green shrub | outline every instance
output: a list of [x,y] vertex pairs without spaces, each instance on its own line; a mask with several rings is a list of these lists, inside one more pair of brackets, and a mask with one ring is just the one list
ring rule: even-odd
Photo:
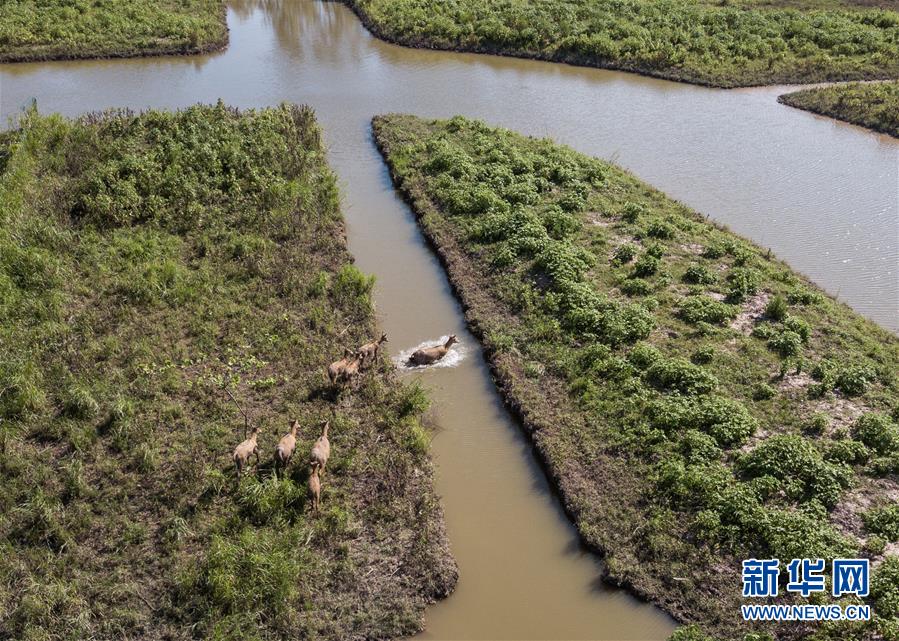
[[633,260],[637,253],[637,249],[635,245],[628,243],[618,246],[613,255],[612,263],[619,264],[627,264]]
[[669,223],[658,220],[653,220],[646,229],[646,235],[653,238],[664,239],[670,239],[674,237],[676,233],[675,227]]
[[870,597],[873,602],[873,608],[879,619],[899,618],[899,557],[889,555],[872,573],[870,584]]
[[674,390],[687,394],[707,394],[715,390],[718,385],[718,380],[711,374],[699,366],[695,365],[684,359],[675,358],[657,360],[646,370],[645,377],[648,382],[660,388]]
[[668,639],[668,641],[717,641],[713,637],[704,633],[699,626],[694,624],[678,628]]
[[655,258],[661,259],[665,254],[665,248],[662,244],[655,242],[651,242],[646,245],[645,249],[646,255],[651,256]]
[[562,208],[564,211],[577,214],[586,210],[587,204],[585,197],[578,193],[571,191],[567,191],[558,201],[558,206]]
[[820,381],[826,385],[832,387],[835,382],[836,376],[838,369],[838,365],[830,359],[822,359],[815,364],[810,373],[815,380]]
[[786,330],[794,332],[800,336],[803,345],[807,345],[811,336],[811,327],[806,321],[794,316],[788,316],[783,322],[784,326]]
[[688,323],[695,324],[702,322],[713,324],[723,324],[734,317],[737,311],[733,306],[704,295],[686,297],[681,303],[678,312],[679,316]]
[[694,465],[687,465],[675,458],[669,458],[658,464],[656,472],[656,484],[659,490],[679,507],[704,508],[714,501],[732,481],[732,475],[727,467],[718,462],[705,462]]
[[639,305],[622,305],[605,297],[585,283],[565,282],[560,287],[560,309],[564,324],[572,330],[591,333],[598,337],[605,343],[613,346],[625,343],[632,343],[647,337],[654,327],[654,319],[651,313]]
[[703,265],[695,264],[689,267],[685,272],[683,278],[684,282],[693,284],[706,285],[712,284],[716,282],[717,278],[713,272]]
[[787,303],[783,296],[778,294],[771,299],[766,306],[765,311],[766,316],[771,319],[777,321],[782,321],[786,318],[788,310]]
[[706,258],[711,259],[718,259],[726,255],[727,249],[723,242],[714,242],[705,247],[702,255]]
[[824,298],[819,294],[806,289],[799,288],[791,291],[787,298],[790,304],[807,305],[820,303]]
[[[540,215],[540,219],[549,236],[557,240],[561,240],[573,233],[577,231],[581,228],[581,222],[574,216],[557,206],[552,206]],[[516,201],[524,200],[520,197],[516,197]],[[510,199],[507,194],[506,199]]]
[[869,385],[876,377],[876,373],[873,368],[867,366],[857,365],[853,365],[845,368],[840,371],[836,377],[835,386],[848,396],[859,396],[866,392]]
[[631,273],[633,278],[644,278],[656,274],[661,264],[660,259],[648,253],[646,253],[637,260]]
[[623,220],[629,223],[635,223],[646,210],[644,206],[640,204],[631,202],[626,202],[623,208],[622,215]]
[[620,289],[625,295],[633,297],[636,296],[645,296],[652,292],[653,288],[652,284],[641,278],[632,278],[626,280],[621,284]]
[[717,460],[721,454],[721,450],[713,437],[703,432],[694,429],[690,429],[684,432],[679,444],[679,449],[687,462],[695,464],[701,463],[707,461]]
[[365,314],[370,307],[370,295],[374,285],[374,277],[366,275],[353,265],[345,265],[338,273],[332,284],[332,294],[336,302],[351,309],[355,309],[361,314]]
[[578,281],[595,263],[595,257],[589,252],[566,241],[558,241],[552,240],[536,255],[536,265],[548,274],[555,285],[568,281]]
[[735,242],[731,248],[731,252],[734,258],[733,265],[742,267],[749,264],[755,256],[755,252],[749,247]]
[[868,448],[863,443],[853,440],[839,440],[830,443],[824,453],[825,460],[835,463],[842,463],[851,465],[862,464],[866,463],[870,455]]
[[851,470],[842,465],[828,463],[808,440],[798,435],[773,435],[739,460],[738,468],[749,477],[770,476],[796,485],[801,494],[793,498],[804,500],[816,499],[829,508],[835,505],[842,491],[849,486],[852,475]]
[[867,531],[873,534],[879,535],[891,542],[899,542],[899,505],[890,505],[872,509],[863,514],[863,519]]
[[711,435],[721,447],[732,447],[743,443],[757,429],[757,422],[742,404],[726,397],[709,396],[689,397],[672,396],[652,402],[646,410],[653,426],[670,433],[688,429],[695,429]]
[[430,406],[430,400],[425,389],[417,382],[403,386],[398,391],[399,400],[397,407],[397,412],[400,417],[413,416],[419,416],[425,413]]
[[799,355],[802,351],[803,343],[800,335],[790,330],[785,330],[774,333],[768,340],[768,347],[777,352],[782,358],[790,358]]
[[878,535],[870,535],[867,539],[864,545],[864,550],[868,555],[879,556],[884,554],[887,545],[887,541]]
[[877,477],[899,474],[899,454],[894,454],[886,456],[882,456],[874,458],[870,461],[866,469],[866,473],[872,476]]
[[760,275],[753,269],[742,267],[736,267],[731,269],[727,276],[727,282],[728,286],[727,295],[728,302],[737,303],[743,301],[749,296],[753,295],[757,292],[761,282]]
[[716,351],[714,347],[710,346],[706,346],[695,350],[691,356],[692,362],[698,365],[707,364],[713,361]]
[[776,389],[767,384],[764,383],[754,386],[752,396],[753,400],[760,401],[771,399],[776,395]]
[[713,510],[708,509],[697,511],[690,525],[690,532],[699,542],[714,543],[721,537],[721,527],[720,518],[717,512]]
[[840,534],[827,522],[826,512],[814,501],[797,509],[766,509],[755,516],[763,549],[774,558],[788,559],[797,558],[825,558],[850,557],[856,553],[856,544]]
[[865,393],[871,383],[877,379],[877,371],[872,367],[865,365],[843,365],[831,359],[822,359],[815,364],[811,371],[811,376],[821,384],[821,390],[826,391],[836,388],[848,396],[857,396]]
[[862,414],[853,424],[851,430],[853,438],[863,443],[877,453],[888,455],[899,453],[899,426],[895,425],[886,415],[875,413]]
[[628,354],[627,358],[635,367],[641,370],[645,370],[654,364],[664,359],[664,357],[658,349],[646,343],[640,343],[635,346]]
[[805,424],[803,428],[806,433],[813,435],[822,435],[830,423],[830,419],[828,415],[823,413],[815,413]]

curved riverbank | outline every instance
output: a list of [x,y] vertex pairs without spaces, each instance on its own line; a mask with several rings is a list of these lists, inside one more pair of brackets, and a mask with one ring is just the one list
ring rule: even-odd
[[[439,5],[425,17],[414,3],[395,0],[328,0],[342,2],[352,9],[369,31],[383,40],[406,47],[505,56],[628,72],[656,78],[716,88],[754,87],[771,85],[891,79],[899,77],[899,51],[891,42],[888,31],[899,31],[899,14],[882,9],[868,9],[884,14],[881,50],[850,59],[844,54],[825,55],[822,60],[799,59],[785,65],[777,56],[753,61],[743,69],[723,71],[712,68],[707,60],[692,67],[684,62],[698,45],[699,36],[693,33],[686,37],[671,37],[671,42],[666,42],[671,26],[663,23],[666,12],[687,11],[687,6],[674,3],[658,7],[659,15],[652,14],[652,2],[640,5],[648,15],[632,16],[637,6],[628,6],[623,19],[635,18],[635,25],[614,23],[615,29],[650,33],[659,51],[641,52],[644,61],[618,60],[613,52],[617,36],[611,38],[604,28],[613,29],[609,24],[591,25],[566,24],[567,28],[585,32],[568,38],[577,42],[587,32],[593,39],[601,35],[607,38],[600,43],[573,44],[564,48],[556,46],[562,35],[540,31],[553,21],[553,17],[539,12],[529,17],[541,23],[530,29],[533,37],[548,47],[522,47],[496,42],[481,34],[482,30],[495,26],[497,33],[505,33],[496,25],[504,22],[520,23],[521,17],[511,14],[516,7],[482,11],[481,19],[491,24],[479,24],[471,15],[484,5],[477,3],[445,10]],[[751,7],[716,8],[699,6],[683,20],[712,39],[718,49],[735,40],[759,40],[782,55],[793,48],[770,33],[779,29],[790,38],[800,37],[793,22],[806,20],[806,13],[799,11],[785,12],[775,8],[754,12]],[[807,28],[835,28],[823,17],[867,29],[878,21],[855,21],[862,9],[848,11],[818,11],[817,20],[809,20]],[[418,11],[417,33],[413,34],[401,15],[408,4],[410,13]],[[735,53],[723,54],[716,50],[714,61],[733,65],[742,56]],[[373,17],[370,7],[380,2],[390,18],[379,20]],[[464,44],[444,33],[451,26],[466,34]],[[453,10],[468,13],[468,23],[453,24]],[[578,9],[577,2],[558,9],[570,22],[570,13]],[[755,33],[758,21],[772,20],[768,28]],[[828,37],[835,42],[845,38],[845,34],[828,31]],[[602,50],[603,54],[577,50],[586,47]],[[866,57],[876,57],[878,62],[872,67]],[[609,9],[603,20],[612,20],[613,11]],[[731,31],[746,28],[748,32]]]
[[899,82],[887,82],[883,83],[867,83],[815,88],[788,93],[778,97],[778,101],[786,105],[836,119],[899,138]]
[[55,4],[52,0],[39,5],[21,6],[27,3],[10,3],[0,15],[0,63],[17,63],[62,60],[102,59],[207,54],[226,49],[228,42],[227,9],[222,0],[191,0],[176,4],[168,0],[153,0],[139,4],[118,0],[87,8],[72,2]]

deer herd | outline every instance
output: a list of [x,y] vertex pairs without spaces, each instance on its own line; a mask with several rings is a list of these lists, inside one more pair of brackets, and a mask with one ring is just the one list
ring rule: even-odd
[[[345,348],[343,358],[330,364],[327,368],[327,377],[332,387],[348,385],[354,381],[362,370],[377,362],[382,344],[388,342],[387,334],[382,334],[380,338],[364,345],[354,351]],[[315,442],[307,460],[309,467],[308,488],[313,512],[317,513],[320,506],[322,479],[331,449],[328,434],[330,422],[326,420],[322,423],[320,436]],[[253,428],[249,436],[234,449],[232,458],[239,481],[251,457],[255,457],[255,463],[258,468],[260,460],[258,438],[261,430],[258,426]],[[284,471],[290,463],[297,445],[297,438],[300,427],[299,421],[293,419],[288,433],[279,440],[274,453],[274,469]],[[445,357],[451,347],[458,341],[455,335],[451,335],[443,344],[416,350],[408,359],[407,365],[412,366],[432,365]]]

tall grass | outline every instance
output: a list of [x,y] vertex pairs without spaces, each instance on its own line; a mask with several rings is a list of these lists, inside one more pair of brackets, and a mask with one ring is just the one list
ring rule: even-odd
[[[333,399],[324,388],[324,368],[346,344],[361,343],[376,335],[371,302],[372,279],[355,269],[344,244],[336,181],[326,162],[319,129],[310,109],[289,105],[244,113],[220,104],[170,112],[107,112],[71,121],[30,112],[2,139],[5,161],[0,180],[0,520],[0,637],[15,639],[97,638],[243,639],[250,629],[257,639],[384,637],[416,632],[425,603],[451,589],[455,576],[433,490],[420,419],[427,404],[420,389],[402,387],[385,369],[367,373],[360,389]],[[319,519],[308,514],[305,459],[324,417],[331,417],[333,453]],[[237,398],[253,424],[261,427],[262,466],[238,484],[229,454],[243,436],[243,419],[224,388]],[[295,466],[276,480],[270,462],[275,445],[294,417],[302,422]],[[388,578],[372,570],[385,561],[404,569]],[[398,543],[413,538],[423,543],[412,547]]]

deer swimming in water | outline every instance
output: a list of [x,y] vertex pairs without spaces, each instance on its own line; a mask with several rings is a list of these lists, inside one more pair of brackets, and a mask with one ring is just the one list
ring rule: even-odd
[[459,341],[455,335],[450,335],[444,344],[432,347],[423,348],[415,351],[408,359],[408,364],[413,366],[430,365],[437,362],[446,356],[451,346]]

